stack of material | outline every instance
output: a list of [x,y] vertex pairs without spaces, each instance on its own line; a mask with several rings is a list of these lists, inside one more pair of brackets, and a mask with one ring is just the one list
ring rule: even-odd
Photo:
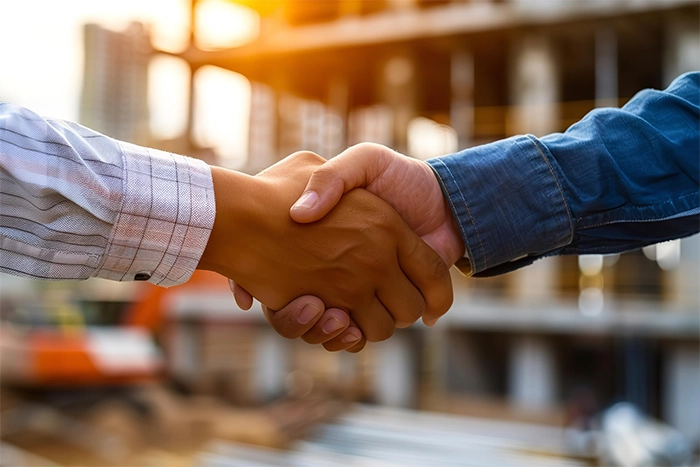
[[282,401],[262,409],[253,409],[246,411],[241,409],[233,410],[220,410],[209,415],[213,423],[212,437],[216,439],[223,439],[275,448],[282,448],[290,446],[297,440],[306,435],[319,425],[336,417],[345,409],[345,403],[319,396],[309,396],[303,399]]
[[309,433],[316,427],[338,417],[345,409],[346,403],[316,393],[299,399],[282,400],[264,407],[244,409],[229,406],[207,396],[183,397],[159,385],[151,385],[131,391],[128,398],[104,398],[87,407],[68,409],[18,400],[13,403],[7,392],[3,393],[3,400],[13,405],[0,411],[0,467],[40,466],[44,464],[31,456],[41,456],[56,465],[99,465],[120,467],[171,466],[200,466],[191,459],[207,443],[214,439],[282,449]]
[[559,429],[534,425],[484,420],[390,409],[360,406],[334,423],[321,425],[308,440],[295,442],[288,451],[269,450],[222,442],[212,443],[200,457],[197,464],[208,467],[239,467],[288,466],[311,467],[360,466],[387,467],[496,466],[590,466],[593,460],[578,456],[567,448],[563,433]]
[[9,467],[20,466],[43,467],[59,467],[58,465],[48,460],[34,454],[30,453],[11,445],[0,442],[0,465]]

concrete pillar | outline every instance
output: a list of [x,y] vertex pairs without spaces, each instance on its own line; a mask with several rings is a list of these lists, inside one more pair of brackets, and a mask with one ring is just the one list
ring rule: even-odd
[[672,82],[676,77],[683,73],[700,69],[700,32],[697,27],[697,18],[682,12],[674,12],[667,17],[665,27],[665,47],[663,53],[663,62],[664,66],[663,75],[663,85],[666,86]]
[[377,351],[377,363],[374,381],[375,394],[377,403],[394,407],[413,407],[416,399],[416,379],[413,374],[416,366],[415,354],[410,335],[397,331],[392,338],[376,345]]
[[678,253],[677,264],[665,264],[665,271],[663,276],[664,286],[664,297],[666,302],[681,310],[697,312],[700,307],[700,296],[698,293],[698,272],[700,269],[700,235],[683,238],[679,242],[680,251]]
[[188,385],[194,385],[201,376],[203,367],[201,347],[202,341],[201,337],[202,327],[200,323],[184,318],[180,318],[172,322],[168,336],[168,342],[167,344],[169,373],[178,380]]
[[651,365],[650,347],[648,341],[641,337],[637,336],[619,336],[616,342],[620,350],[619,356],[622,380],[621,395],[624,400],[635,405],[645,412],[650,411],[650,392],[649,381],[652,380],[653,369]]
[[407,150],[408,123],[415,117],[416,97],[416,73],[414,60],[409,51],[401,51],[388,58],[383,64],[380,71],[379,92],[382,101],[391,108],[393,116],[393,140],[390,146],[399,152],[406,154]]
[[302,99],[298,99],[299,105],[299,118],[301,142],[299,147],[320,154],[325,154],[323,146],[324,121],[326,116],[326,108],[321,102]]
[[449,337],[449,327],[443,324],[436,326],[424,329],[423,333],[425,345],[423,347],[422,360],[424,363],[421,372],[421,377],[423,381],[422,389],[426,391],[431,409],[438,409],[443,407],[443,403],[449,382],[449,362],[450,353],[454,350],[450,344]]
[[277,100],[275,91],[269,86],[258,83],[251,83],[251,107],[250,111],[248,165],[251,169],[251,173],[255,173],[277,162]]
[[669,349],[665,356],[665,372],[663,380],[663,417],[667,422],[681,431],[693,443],[700,441],[700,350],[696,343],[683,345],[678,344]]
[[557,103],[559,98],[559,82],[558,65],[551,39],[541,34],[532,33],[515,36],[512,41],[510,52],[509,80],[510,100],[513,107],[508,119],[509,128],[507,130],[510,134],[532,133],[538,136],[545,135],[557,130],[559,125],[559,119]]
[[323,134],[322,138],[323,150],[322,155],[328,158],[332,157],[343,151],[347,146],[347,126],[349,107],[349,83],[347,77],[341,76],[337,76],[329,80],[327,103],[327,111],[324,120]]
[[347,144],[351,145],[363,142],[372,142],[386,145],[391,147],[393,140],[393,111],[386,105],[375,105],[373,106],[353,109],[349,114],[348,118],[347,135]]
[[528,267],[517,270],[512,273],[510,285],[510,292],[513,298],[519,301],[530,303],[540,303],[554,300],[557,290],[560,259],[556,257],[549,257],[537,261]]
[[289,371],[289,364],[288,353],[289,342],[279,337],[269,326],[266,326],[259,331],[259,335],[255,345],[255,352],[254,373],[253,377],[255,392],[261,401],[268,400],[276,397],[285,392],[285,381]]
[[445,333],[443,345],[445,364],[447,368],[446,380],[450,390],[471,394],[482,395],[488,394],[491,390],[495,374],[492,364],[483,354],[475,342],[463,333],[457,332],[453,333]]
[[339,390],[341,395],[349,400],[358,400],[362,395],[362,386],[360,382],[361,372],[358,366],[359,363],[356,355],[345,352],[340,352],[338,356],[337,370],[335,376],[338,383],[336,390]]
[[473,137],[474,125],[474,60],[473,55],[466,50],[462,49],[453,51],[451,59],[451,93],[450,126],[457,132],[458,140],[458,147],[461,149],[468,147]]
[[551,347],[544,337],[526,336],[513,339],[509,362],[509,397],[511,402],[516,408],[530,410],[545,409],[552,406],[555,401],[556,391],[555,358]]
[[618,82],[617,39],[615,30],[611,27],[607,26],[597,30],[595,34],[595,101],[596,107],[617,107],[618,91]]

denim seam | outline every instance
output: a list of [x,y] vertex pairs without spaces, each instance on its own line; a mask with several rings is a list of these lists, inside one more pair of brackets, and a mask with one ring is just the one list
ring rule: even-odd
[[[648,222],[658,222],[666,220],[671,218],[681,213],[677,213],[673,215],[661,218],[647,219],[617,219],[606,222],[602,222],[597,224],[587,226],[583,226],[577,227],[581,230],[583,230],[602,226],[620,223],[631,222],[639,223]],[[697,192],[689,193],[672,200],[665,201],[665,202],[661,204],[667,204],[675,201],[679,201],[683,199],[691,196],[695,197],[700,195],[700,191]],[[578,219],[581,221],[587,218],[593,216],[589,216]],[[659,205],[653,205],[656,206],[661,206]]]
[[[488,263],[485,250],[482,242],[475,222],[465,198],[454,176],[448,166],[442,161],[438,161],[443,165],[450,177],[455,188],[463,202],[472,225],[484,258],[484,269],[488,268]],[[478,266],[476,263],[473,252],[472,252],[468,241],[465,241],[466,250],[469,254],[472,265],[473,272],[478,271]],[[468,238],[467,232],[463,227],[461,222],[459,222],[462,233],[465,240]],[[454,211],[455,212],[459,212],[453,202],[452,198],[448,196],[448,200]],[[436,171],[435,171],[440,179],[441,183],[445,186],[447,186],[441,175]],[[459,221],[459,215],[457,220]]]
[[562,188],[559,182],[549,161],[544,153],[537,143],[529,136],[527,136],[528,140],[535,146],[538,152],[544,160],[557,187],[567,213],[567,220],[569,224],[569,231],[568,240],[565,244],[569,244],[572,242],[574,234],[574,228],[573,217],[570,210],[568,203],[566,199]]
[[[577,247],[570,247],[568,246],[561,249],[572,253],[565,253],[568,254],[575,254],[577,255],[588,254],[596,252],[604,252],[601,254],[609,254],[609,247],[602,246],[598,247],[583,248]],[[620,249],[620,253],[631,250],[632,249],[639,248],[640,244],[639,242],[634,242],[630,243],[626,243],[615,247]]]

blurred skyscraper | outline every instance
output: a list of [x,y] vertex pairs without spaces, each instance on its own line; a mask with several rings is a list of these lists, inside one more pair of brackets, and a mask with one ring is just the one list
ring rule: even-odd
[[118,139],[139,144],[147,144],[149,140],[148,81],[148,67],[151,55],[151,46],[147,29],[141,23],[133,23],[125,32],[115,32],[94,24],[87,24],[84,29],[84,78],[80,108],[80,121],[87,126]]

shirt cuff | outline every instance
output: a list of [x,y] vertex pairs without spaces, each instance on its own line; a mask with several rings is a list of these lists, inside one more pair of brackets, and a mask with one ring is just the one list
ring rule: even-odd
[[117,281],[144,280],[166,287],[186,282],[195,270],[207,244],[215,218],[215,204],[213,184],[210,167],[202,161],[157,150],[119,142],[123,155],[124,171],[121,209],[117,215],[101,267],[96,271],[95,276]]
[[451,208],[465,243],[470,271],[463,271],[476,276],[489,276],[505,273],[531,263],[537,258],[545,256],[570,243],[573,237],[573,220],[559,180],[561,176],[560,169],[545,146],[532,135],[513,137],[426,161],[434,171]]

